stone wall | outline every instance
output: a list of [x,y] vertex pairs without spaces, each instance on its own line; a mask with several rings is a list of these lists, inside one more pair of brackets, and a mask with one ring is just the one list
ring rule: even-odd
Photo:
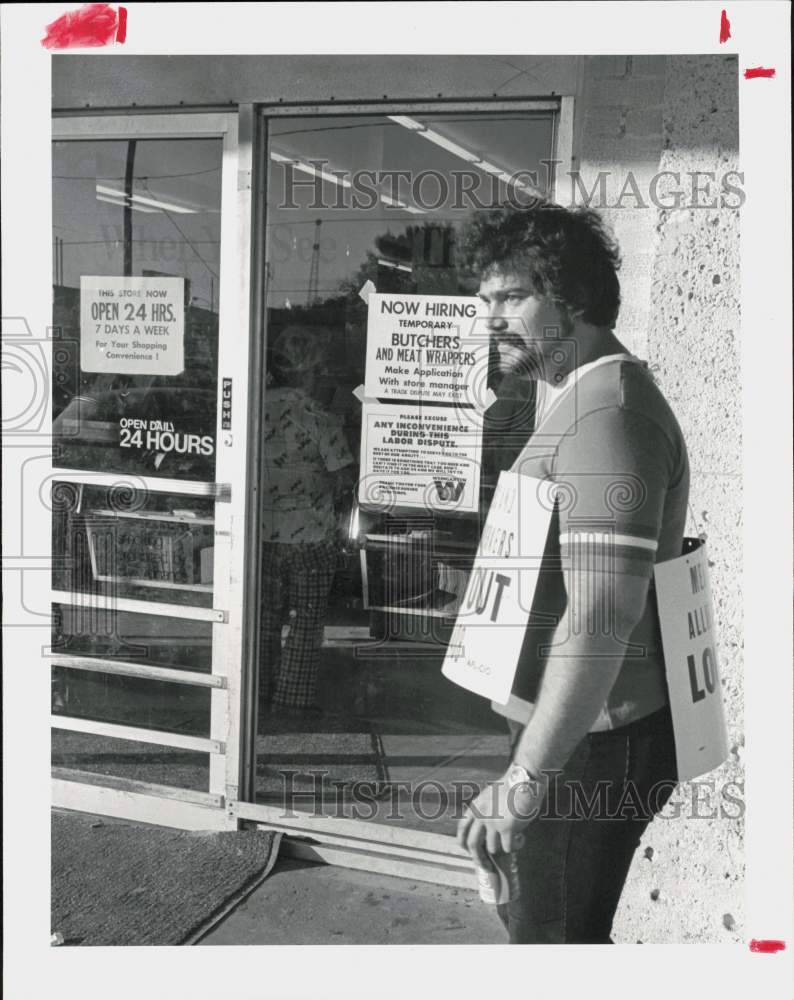
[[[743,788],[742,663],[742,537],[739,214],[735,207],[695,208],[691,204],[720,204],[720,177],[738,168],[738,66],[733,56],[592,57],[584,59],[573,146],[586,192],[591,192],[601,170],[608,173],[608,201],[603,213],[615,230],[624,258],[621,279],[623,302],[618,334],[631,350],[647,358],[681,425],[688,446],[692,473],[691,501],[698,528],[708,535],[723,687],[729,727],[730,759],[716,773],[681,787],[674,797],[682,813],[678,819],[657,819],[648,830],[632,867],[615,924],[615,940],[653,943],[739,941],[743,936],[743,809],[719,795],[722,787],[741,801]],[[679,172],[681,181],[665,176],[652,199],[648,191],[653,177],[663,171]],[[692,197],[692,171],[712,172],[716,180],[699,179],[702,194]],[[632,170],[643,205],[625,175]],[[697,532],[690,513],[689,532]]]

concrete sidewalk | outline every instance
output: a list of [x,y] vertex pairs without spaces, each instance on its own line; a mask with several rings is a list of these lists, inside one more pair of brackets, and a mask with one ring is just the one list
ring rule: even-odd
[[394,944],[507,944],[507,936],[493,907],[481,902],[476,891],[439,886],[407,879],[282,858],[262,884],[202,940],[198,945]]

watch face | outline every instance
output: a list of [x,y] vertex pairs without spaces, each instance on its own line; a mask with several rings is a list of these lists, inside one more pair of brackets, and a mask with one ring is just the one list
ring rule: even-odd
[[526,769],[520,765],[514,763],[511,767],[508,775],[510,784],[512,785],[528,783],[532,780]]

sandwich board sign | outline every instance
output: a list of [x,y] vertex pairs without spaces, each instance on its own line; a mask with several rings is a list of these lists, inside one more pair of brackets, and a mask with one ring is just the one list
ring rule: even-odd
[[503,470],[500,475],[442,668],[444,676],[468,690],[499,703],[507,702],[511,692],[544,553],[554,507],[555,484]]
[[693,543],[686,539],[684,555],[656,565],[654,571],[662,642],[673,723],[679,781],[686,781],[708,772],[722,764],[729,754],[721,682],[717,658],[713,608],[708,570],[707,548],[704,542]]

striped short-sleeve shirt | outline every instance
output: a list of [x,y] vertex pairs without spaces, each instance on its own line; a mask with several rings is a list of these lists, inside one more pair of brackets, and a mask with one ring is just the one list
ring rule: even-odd
[[[630,636],[615,636],[616,652],[624,658],[619,675],[593,729],[600,730],[628,724],[668,703],[653,577],[653,564],[681,555],[689,488],[689,469],[685,442],[675,417],[644,363],[628,354],[604,358],[575,374],[574,385],[558,393],[514,463],[511,471],[556,483],[557,501],[511,699],[503,713],[523,723],[529,718],[548,656],[565,654],[563,649],[552,649],[556,627],[569,604],[562,568],[572,569],[576,586],[586,587],[590,573],[609,573],[615,602],[620,600],[620,588],[650,583],[644,613]],[[569,613],[568,628],[588,628],[588,623]]]

